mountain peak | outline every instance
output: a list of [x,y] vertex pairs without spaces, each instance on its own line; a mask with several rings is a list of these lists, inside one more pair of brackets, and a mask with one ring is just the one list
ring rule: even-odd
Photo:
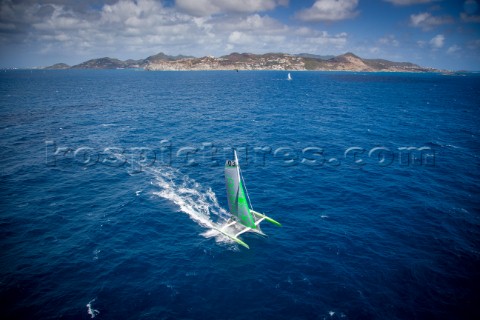
[[55,70],[59,70],[71,68],[70,67],[68,64],[62,63],[57,63],[53,65],[45,68],[46,69]]
[[341,55],[338,57],[350,57],[358,59],[362,59],[360,57],[351,52],[347,52],[347,53]]

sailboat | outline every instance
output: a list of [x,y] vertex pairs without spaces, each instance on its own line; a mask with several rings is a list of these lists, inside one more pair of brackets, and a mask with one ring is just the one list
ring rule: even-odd
[[291,74],[289,73],[288,72],[287,80],[292,80]]
[[[245,242],[238,238],[238,236],[246,232],[252,231],[261,235],[266,236],[260,229],[260,223],[265,220],[277,226],[281,226],[281,224],[273,219],[261,213],[254,211],[246,188],[241,173],[236,151],[234,149],[234,160],[227,160],[225,166],[225,178],[229,208],[231,215],[231,217],[225,226],[216,229],[223,234],[246,248],[250,248]],[[232,234],[226,231],[232,226],[236,233]],[[237,231],[239,227],[241,231]]]

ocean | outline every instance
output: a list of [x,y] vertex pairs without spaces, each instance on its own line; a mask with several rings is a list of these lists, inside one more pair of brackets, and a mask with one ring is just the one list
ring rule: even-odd
[[[341,72],[291,72],[293,80],[287,82],[287,72],[265,71],[148,72],[139,70],[8,70],[0,73],[0,235],[0,300],[3,319],[431,319],[480,319],[480,196],[480,74],[461,75]],[[262,221],[262,229],[269,237],[248,233],[239,236],[251,249],[241,247],[213,229],[229,218],[224,176],[224,161],[232,158],[235,147],[253,208],[281,222],[281,228]]]

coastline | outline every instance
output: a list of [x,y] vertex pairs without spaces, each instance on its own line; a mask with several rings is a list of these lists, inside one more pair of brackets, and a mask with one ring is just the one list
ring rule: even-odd
[[72,69],[143,69],[149,71],[246,71],[288,71],[292,72],[299,71],[335,71],[360,72],[452,72],[428,67],[423,67],[410,62],[395,62],[382,59],[365,59],[349,52],[344,54],[327,58],[323,56],[300,54],[296,55],[281,53],[254,54],[250,53],[232,53],[228,55],[219,57],[207,56],[203,57],[169,56],[161,53],[138,60],[131,59],[123,61],[118,59],[106,57],[93,59],[71,66],[64,63],[59,63],[41,69],[57,70]]
[[[477,71],[460,71],[440,70],[436,69],[425,71],[391,70],[337,70],[333,69],[319,70],[308,70],[304,69],[302,70],[294,69],[246,69],[237,71],[239,72],[294,72],[337,73],[383,73],[388,74],[388,73],[425,74],[437,74],[448,75],[471,74],[480,73]],[[50,69],[43,67],[32,67],[30,68],[6,68],[0,69],[0,72],[15,71],[83,71],[133,71],[137,72],[141,71],[152,72],[229,72],[236,73],[236,70],[230,69],[175,69],[151,70],[144,68],[126,68],[104,69],[96,68],[74,69],[70,68],[64,69]]]

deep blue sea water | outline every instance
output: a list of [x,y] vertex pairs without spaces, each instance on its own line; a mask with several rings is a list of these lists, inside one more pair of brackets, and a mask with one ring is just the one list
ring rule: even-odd
[[[8,71],[0,73],[0,249],[0,298],[2,319],[244,319],[478,319],[480,296],[480,75],[448,76],[437,74],[292,72],[293,81],[286,81],[286,72],[149,72],[129,70],[103,71]],[[224,161],[232,156],[232,147],[237,149],[253,207],[283,223],[283,228],[261,223],[268,239],[249,233],[241,236],[251,249],[240,247],[211,229],[228,217],[223,170]]]

